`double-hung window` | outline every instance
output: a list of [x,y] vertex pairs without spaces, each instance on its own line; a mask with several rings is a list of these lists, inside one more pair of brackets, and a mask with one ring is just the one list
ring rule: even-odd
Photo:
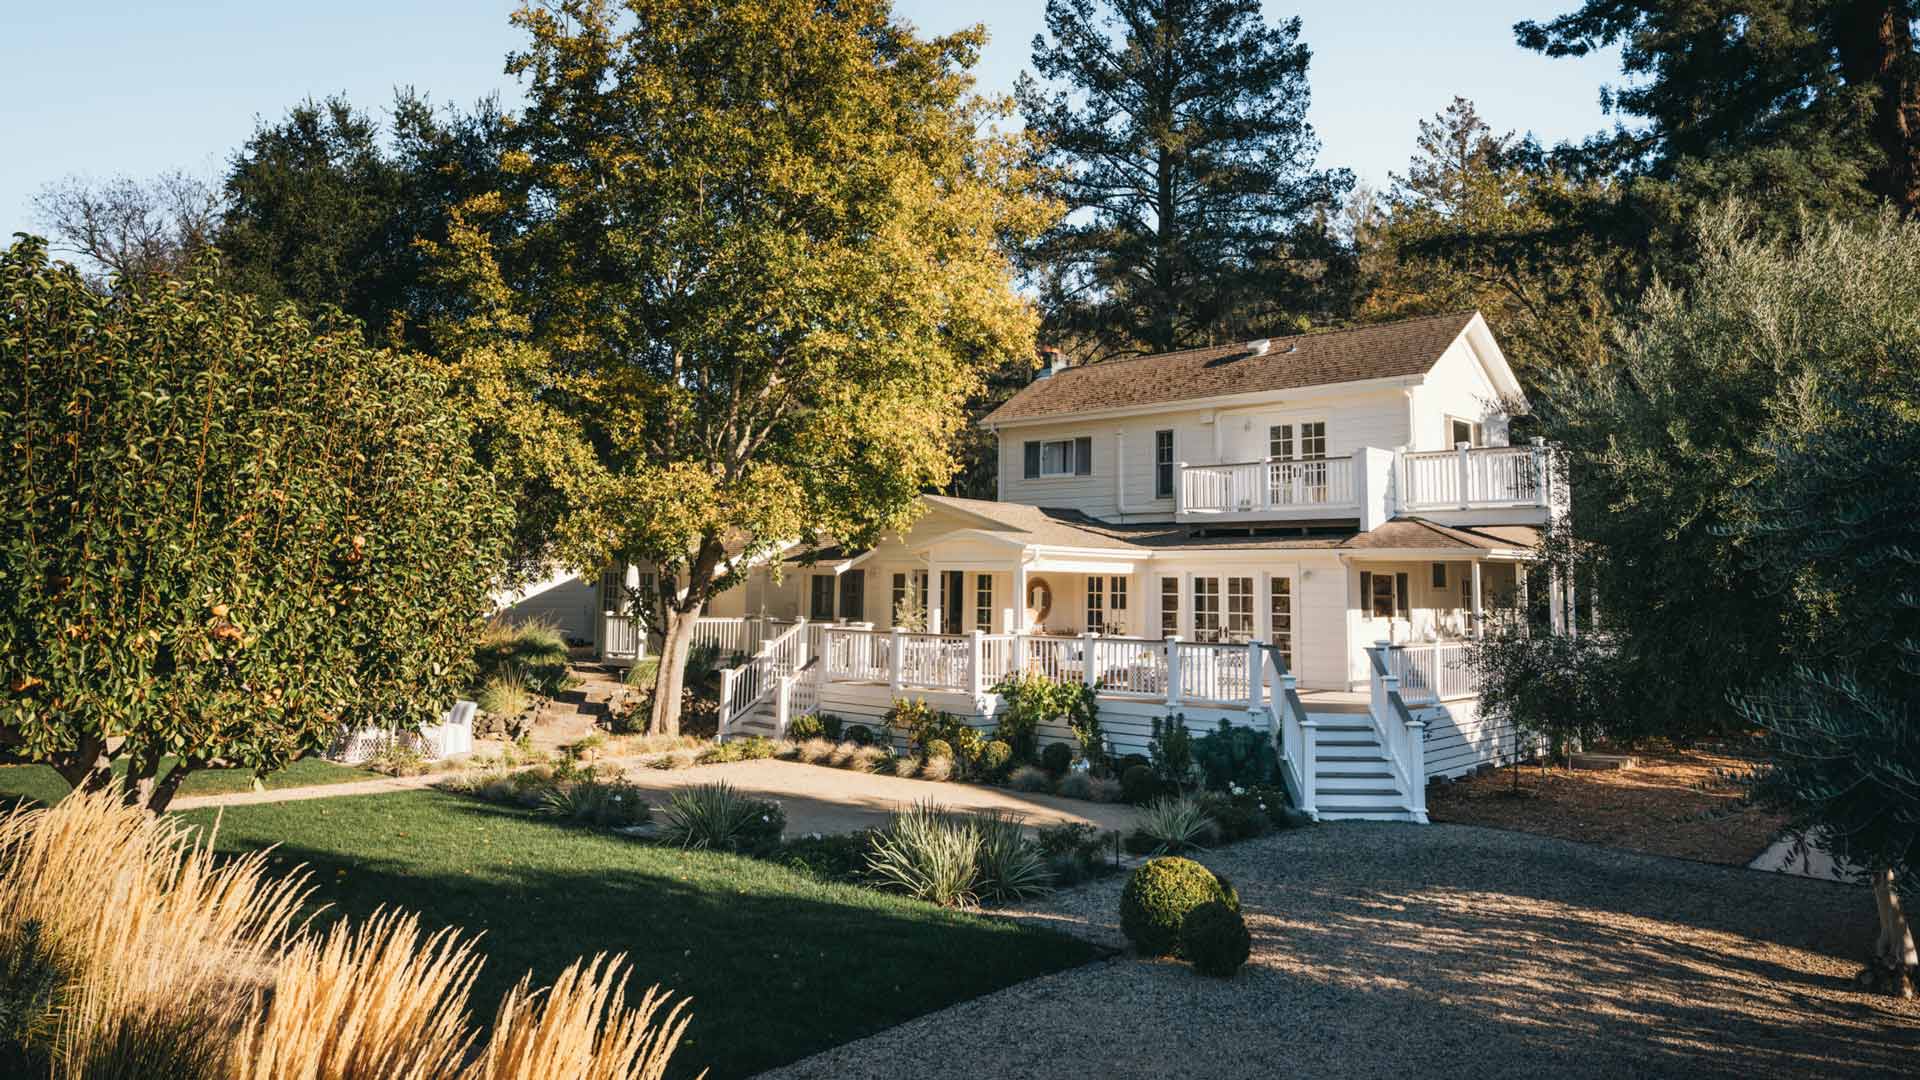
[[1161,499],[1172,498],[1174,494],[1175,474],[1175,453],[1174,430],[1162,430],[1155,433],[1155,497]]
[[1029,479],[1092,475],[1092,437],[1080,437],[1071,439],[1042,441],[1028,441],[1024,443],[1023,477]]

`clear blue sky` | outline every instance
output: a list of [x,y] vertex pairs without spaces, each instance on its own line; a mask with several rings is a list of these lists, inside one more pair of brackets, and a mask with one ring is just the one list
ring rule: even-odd
[[[516,99],[502,59],[521,39],[506,20],[515,0],[333,0],[318,4],[0,0],[0,240],[32,225],[31,198],[43,185],[67,174],[146,176],[177,168],[216,177],[226,156],[250,134],[256,117],[276,118],[297,100],[342,92],[361,107],[383,107],[397,85],[413,85],[439,102],[467,103],[492,91]],[[1322,164],[1347,167],[1378,188],[1406,165],[1418,119],[1440,110],[1456,93],[1471,97],[1495,128],[1531,131],[1550,143],[1604,127],[1597,101],[1600,84],[1618,79],[1614,57],[1550,61],[1514,46],[1510,27],[1521,18],[1546,18],[1576,6],[1573,0],[1472,0],[1402,4],[1308,0],[1299,4],[1267,3],[1270,18],[1299,13],[1311,50],[1312,121],[1323,142]],[[1029,61],[1031,39],[1042,28],[1041,0],[985,0],[963,5],[931,0],[896,0],[899,11],[925,32],[943,32],[979,20],[993,35],[978,75],[984,88],[1006,90]]]

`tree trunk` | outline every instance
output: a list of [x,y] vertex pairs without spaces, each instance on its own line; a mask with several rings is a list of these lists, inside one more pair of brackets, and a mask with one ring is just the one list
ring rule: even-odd
[[1879,917],[1879,932],[1873,957],[1867,970],[1862,973],[1862,982],[1896,996],[1910,998],[1914,995],[1913,980],[1920,958],[1890,869],[1881,869],[1872,874],[1873,890]]
[[144,804],[149,813],[156,814],[164,813],[192,767],[187,761],[181,760],[161,779],[148,785],[144,800]]
[[669,603],[664,610],[666,624],[654,690],[654,698],[649,729],[652,734],[679,735],[685,669],[698,619],[698,608],[685,613]]
[[1850,86],[1874,92],[1869,135],[1887,159],[1870,173],[1869,187],[1910,215],[1920,210],[1920,79],[1914,76],[1912,22],[1916,13],[1914,0],[1852,0],[1838,9],[1836,33],[1840,67]]

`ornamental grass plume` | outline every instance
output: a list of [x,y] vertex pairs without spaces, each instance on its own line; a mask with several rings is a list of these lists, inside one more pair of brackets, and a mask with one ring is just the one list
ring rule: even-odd
[[269,876],[267,851],[215,857],[215,833],[124,805],[114,792],[76,792],[49,809],[18,809],[0,818],[0,972],[20,972],[34,992],[23,997],[38,1015],[14,1018],[0,1034],[0,1060],[58,1080],[92,1080],[163,1076],[194,1080],[562,1080],[659,1080],[687,1025],[686,1006],[653,986],[630,1008],[625,1001],[626,968],[620,959],[597,958],[568,967],[551,990],[532,991],[527,978],[503,1001],[484,1044],[470,1021],[469,992],[483,959],[454,927],[423,936],[415,914],[380,910],[360,924],[341,919],[322,933],[294,921],[313,891],[304,871]]

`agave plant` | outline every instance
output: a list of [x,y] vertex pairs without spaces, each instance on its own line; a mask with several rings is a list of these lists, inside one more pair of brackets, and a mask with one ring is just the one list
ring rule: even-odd
[[885,828],[875,834],[867,859],[869,875],[878,884],[945,907],[970,905],[978,902],[980,833],[978,825],[963,816],[951,814],[929,801],[895,813]]
[[1202,805],[1194,799],[1183,797],[1157,799],[1143,807],[1137,820],[1137,830],[1159,844],[1152,854],[1176,854],[1200,845],[1200,841],[1212,827],[1211,820]]

